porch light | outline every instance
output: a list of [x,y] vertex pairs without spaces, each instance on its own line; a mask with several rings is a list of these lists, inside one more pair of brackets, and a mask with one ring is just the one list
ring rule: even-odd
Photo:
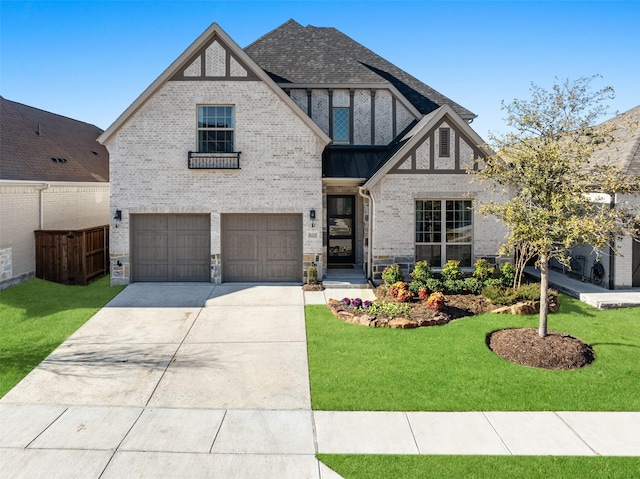
[[312,222],[312,227],[316,226],[315,225],[316,214],[316,210],[315,209],[311,209],[309,213],[310,218]]
[[120,222],[122,218],[122,213],[120,209],[116,210],[114,218],[115,222],[115,227],[118,228],[119,226],[119,222]]

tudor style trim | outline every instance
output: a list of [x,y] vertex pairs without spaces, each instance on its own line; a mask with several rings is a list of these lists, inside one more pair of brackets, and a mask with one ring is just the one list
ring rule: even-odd
[[[433,162],[434,155],[433,146],[431,141],[431,162],[429,170],[416,170],[413,156],[416,150],[423,142],[427,135],[446,119],[447,123],[472,141],[475,145],[469,145],[482,155],[490,156],[494,153],[484,146],[484,142],[476,132],[449,105],[445,104],[424,117],[401,139],[406,142],[367,182],[363,185],[363,189],[370,189],[389,173],[400,173],[397,167],[408,158],[412,158],[412,169],[402,171],[402,173],[413,174],[419,173],[442,174],[458,173],[458,170],[435,170]],[[460,163],[455,163],[458,168]]]
[[97,141],[102,144],[108,141],[147,101],[157,90],[173,77],[176,73],[189,65],[189,61],[193,62],[193,58],[212,38],[219,37],[228,48],[227,52],[231,51],[237,60],[241,61],[243,66],[247,65],[247,74],[253,73],[257,78],[265,83],[317,136],[326,145],[332,141],[313,120],[303,112],[287,94],[270,78],[268,74],[257,65],[217,23],[212,23],[152,84],[121,114],[109,128],[98,137]]

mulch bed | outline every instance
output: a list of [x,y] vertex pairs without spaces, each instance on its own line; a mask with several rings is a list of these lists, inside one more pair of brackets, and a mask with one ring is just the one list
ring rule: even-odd
[[591,364],[595,359],[595,353],[591,347],[579,339],[556,331],[548,331],[548,335],[543,338],[538,335],[537,329],[531,328],[518,328],[495,331],[487,339],[488,346],[493,352],[502,358],[521,365],[554,370],[568,370],[580,368]]

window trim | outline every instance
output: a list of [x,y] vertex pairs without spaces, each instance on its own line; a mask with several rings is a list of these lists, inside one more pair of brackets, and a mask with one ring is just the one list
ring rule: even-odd
[[440,127],[439,130],[439,157],[451,157],[451,129],[448,127]]
[[[235,118],[235,105],[229,104],[198,104],[196,108],[196,153],[232,153],[236,152],[236,140],[235,129],[236,125]],[[208,108],[206,107],[227,108],[231,108],[231,127],[200,127],[200,112],[202,108]],[[202,151],[200,133],[207,131],[232,131],[231,148],[229,152],[226,148],[222,151]]]
[[[473,203],[471,199],[457,198],[414,198],[414,259],[416,262],[424,258],[418,258],[417,254],[418,246],[422,245],[429,246],[439,246],[440,250],[441,264],[436,265],[434,264],[430,265],[435,269],[439,269],[445,264],[447,260],[453,258],[447,258],[447,248],[450,246],[470,246],[470,264],[462,266],[460,268],[472,268],[474,260],[474,233],[475,221],[472,207]],[[459,201],[468,203],[468,208],[471,214],[470,219],[470,241],[458,242],[447,240],[447,213],[457,211],[455,207],[451,210],[447,210],[447,202],[456,202]],[[440,204],[440,228],[439,232],[440,238],[440,242],[417,242],[418,234],[425,232],[418,230],[418,202],[436,202]]]

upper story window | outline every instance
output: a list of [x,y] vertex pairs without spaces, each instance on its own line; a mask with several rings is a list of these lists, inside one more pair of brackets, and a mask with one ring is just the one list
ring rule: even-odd
[[350,143],[350,133],[349,108],[333,108],[333,141],[340,143]]
[[450,128],[439,128],[439,157],[450,157]]
[[234,106],[198,106],[198,127],[197,131],[198,141],[198,152],[203,153],[229,153],[234,151]]

